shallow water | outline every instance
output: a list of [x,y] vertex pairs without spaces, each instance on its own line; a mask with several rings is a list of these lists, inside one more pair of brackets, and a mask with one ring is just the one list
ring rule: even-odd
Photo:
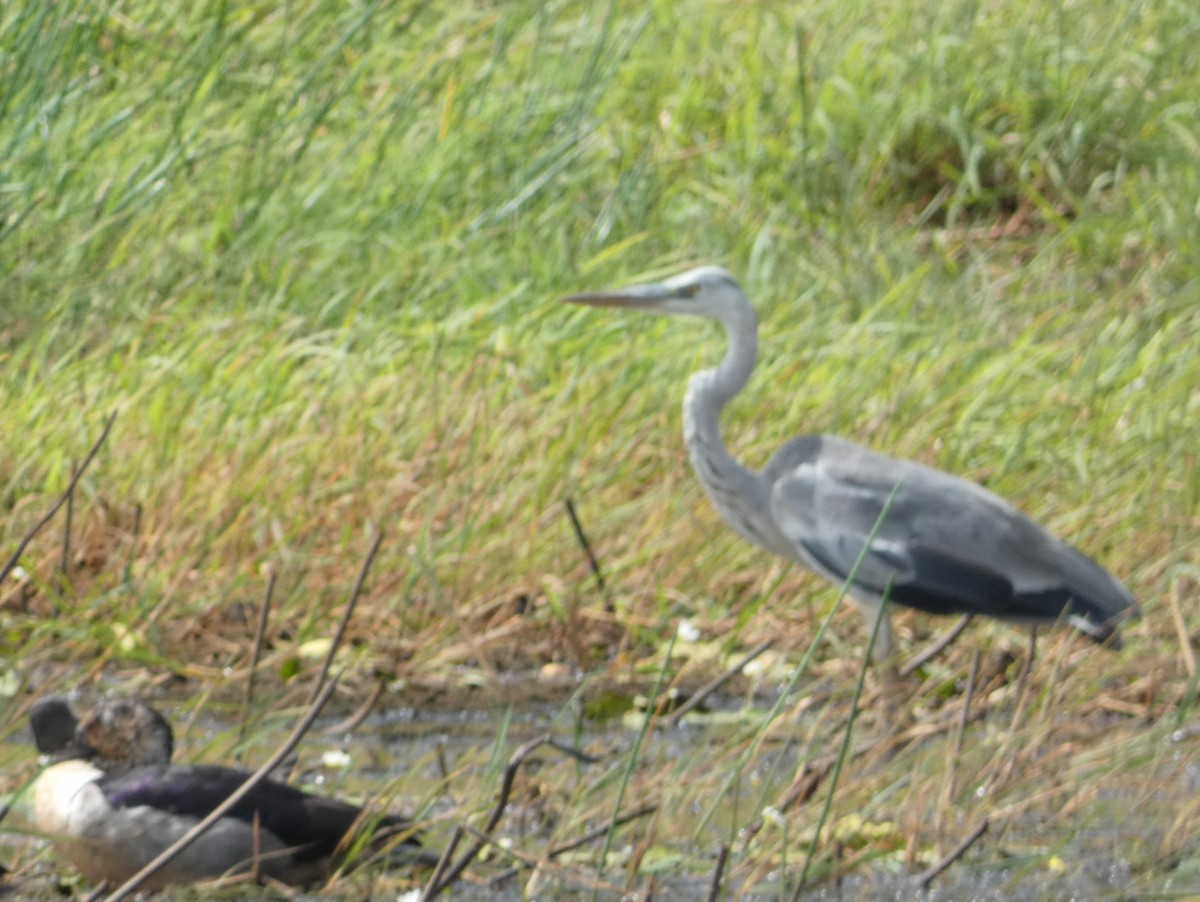
[[[574,764],[546,747],[525,763],[515,779],[513,797],[495,834],[535,857],[546,844],[564,838],[555,831],[556,821],[587,801],[589,783],[612,781],[637,739],[640,713],[599,724],[577,718],[569,705],[540,702],[516,708],[420,710],[384,705],[349,732],[330,734],[347,712],[322,719],[304,741],[293,778],[307,789],[361,798],[391,787],[397,791],[390,807],[424,806],[427,843],[434,849],[447,840],[451,827],[469,814],[476,825],[491,808],[503,766],[518,745],[546,732],[601,759],[594,765]],[[1161,788],[1152,794],[1116,783],[1098,786],[1086,827],[1042,812],[1005,818],[924,890],[918,883],[919,866],[907,867],[890,856],[858,864],[847,874],[812,887],[801,899],[857,899],[989,900],[993,899],[1132,898],[1154,891],[1180,895],[1200,890],[1200,846],[1193,837],[1175,841],[1176,864],[1157,875],[1145,875],[1146,850],[1161,844],[1185,799],[1194,799],[1200,783],[1200,736],[1182,735],[1152,764],[1160,773],[1141,772],[1139,785]],[[619,831],[609,866],[601,876],[593,868],[601,842],[592,842],[574,863],[545,868],[531,888],[528,869],[512,879],[489,883],[506,868],[495,858],[475,864],[449,897],[457,899],[636,899],[652,878],[654,899],[703,899],[709,893],[718,840],[702,848],[691,828],[703,805],[659,812],[656,845],[679,856],[643,869],[629,880],[621,864],[646,820]],[[715,713],[647,736],[638,761],[666,775],[702,773],[706,756],[716,759],[748,711],[745,696],[715,701]],[[749,776],[767,797],[783,790],[805,751],[799,741],[784,741],[767,746]],[[753,871],[735,850],[722,881],[728,898],[780,899],[779,874]],[[183,759],[237,731],[230,721],[208,711],[184,732]],[[49,862],[16,884],[19,898],[52,897],[57,891]],[[350,766],[323,767],[321,760],[330,752],[346,752]],[[282,727],[258,738],[268,750],[287,732]],[[261,898],[261,891],[247,888],[244,895],[225,889],[222,898]],[[757,698],[750,713],[762,716],[772,699]],[[735,816],[727,807],[717,806],[714,822]],[[803,809],[803,819],[816,819],[816,799]],[[191,898],[196,891],[184,889],[161,898]],[[804,855],[799,843],[788,859],[793,866]],[[13,742],[32,742],[23,732]],[[250,760],[262,760],[256,745]],[[156,703],[170,714],[172,704]]]

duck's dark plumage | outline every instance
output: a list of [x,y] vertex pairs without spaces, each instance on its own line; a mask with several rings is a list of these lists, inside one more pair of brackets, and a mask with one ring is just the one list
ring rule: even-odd
[[[219,765],[172,764],[173,738],[169,723],[149,705],[131,700],[105,700],[79,722],[64,699],[43,699],[30,712],[38,751],[55,754],[58,761],[41,772],[32,789],[34,827],[53,838],[63,855],[92,882],[124,882],[216,808],[248,779],[248,772]],[[252,870],[287,883],[304,884],[325,878],[337,864],[343,841],[368,817],[362,808],[336,799],[314,795],[270,779],[261,782],[198,840],[145,884],[148,889]],[[381,839],[411,830],[406,820],[384,814],[375,825],[375,838]],[[427,863],[432,859],[413,838],[405,838],[396,862]]]
[[[228,816],[252,825],[257,820],[261,828],[277,836],[286,847],[294,849],[297,860],[306,861],[332,855],[345,836],[363,817],[360,807],[332,798],[311,795],[292,786],[268,779],[258,784],[255,789],[230,810]],[[143,766],[126,772],[102,776],[97,783],[110,805],[117,808],[151,807],[157,810],[199,820],[206,816],[244,783],[248,774],[237,769],[216,765],[174,765]],[[399,818],[386,815],[382,825],[400,827],[405,823]]]
[[60,753],[74,741],[78,724],[78,720],[68,701],[63,696],[49,696],[36,700],[30,709],[29,716],[36,747],[39,754],[50,755]]

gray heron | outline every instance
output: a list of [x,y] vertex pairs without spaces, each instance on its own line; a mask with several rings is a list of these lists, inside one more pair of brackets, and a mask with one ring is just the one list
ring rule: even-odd
[[[805,565],[836,584],[846,583],[860,555],[867,550],[847,590],[872,626],[880,614],[885,590],[890,602],[932,614],[967,614],[1035,624],[1068,623],[1095,641],[1119,647],[1118,620],[1139,615],[1138,604],[1128,589],[1101,566],[996,495],[978,485],[916,462],[889,457],[833,435],[803,435],[784,444],[758,473],[745,468],[725,449],[719,422],[723,408],[748,383],[757,358],[757,319],[752,305],[734,277],[723,268],[706,265],[658,283],[572,295],[561,300],[573,304],[634,309],[658,314],[694,316],[718,320],[727,332],[728,348],[720,365],[691,375],[683,403],[684,436],[691,464],[711,502],[728,525],[747,541]],[[873,656],[885,660],[894,649],[889,618],[883,616]]]

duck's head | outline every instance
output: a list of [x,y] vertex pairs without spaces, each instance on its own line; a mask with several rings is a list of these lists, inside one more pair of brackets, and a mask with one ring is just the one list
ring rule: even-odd
[[126,699],[110,699],[102,701],[81,720],[77,718],[67,700],[60,696],[50,696],[36,702],[29,714],[38,751],[57,760],[83,759],[108,772],[125,770],[142,765],[169,763],[173,752],[173,733],[163,715],[142,702]]
[[79,722],[73,745],[78,752],[77,757],[84,757],[106,771],[126,769],[144,765],[169,763],[173,752],[173,734],[170,726],[164,717],[150,706],[138,701],[127,699],[108,699],[97,704],[90,713]]

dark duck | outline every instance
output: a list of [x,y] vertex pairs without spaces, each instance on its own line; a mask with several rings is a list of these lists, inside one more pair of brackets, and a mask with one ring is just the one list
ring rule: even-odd
[[[44,769],[31,787],[34,828],[51,837],[62,855],[90,881],[118,884],[132,876],[219,805],[246,780],[248,772],[223,765],[171,764],[174,743],[171,727],[160,713],[142,702],[124,699],[105,700],[79,722],[65,699],[53,697],[36,702],[30,716],[38,752],[53,756],[54,763]],[[265,780],[214,826],[143,885],[149,889],[250,872],[289,884],[308,884],[329,877],[356,830],[374,825],[374,845],[412,831],[409,822],[390,814],[377,818],[358,806],[332,798],[312,795],[275,780]],[[409,835],[388,856],[399,863],[427,862],[430,858]]]

